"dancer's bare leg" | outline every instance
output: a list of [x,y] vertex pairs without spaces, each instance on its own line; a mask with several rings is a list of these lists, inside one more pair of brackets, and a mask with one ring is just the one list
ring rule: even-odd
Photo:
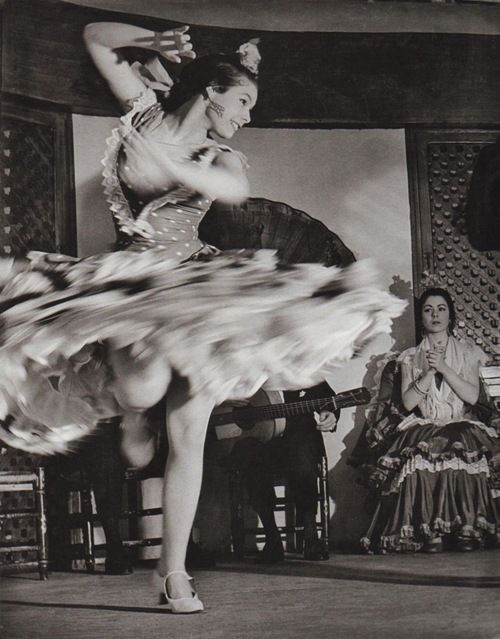
[[118,402],[126,411],[121,424],[122,436],[121,445],[123,454],[131,465],[137,468],[145,467],[152,459],[156,449],[157,433],[149,428],[148,421],[143,417],[143,412],[158,402],[164,396],[171,379],[171,369],[166,360],[158,356],[151,348],[144,345],[135,346],[118,349],[111,349],[109,358],[115,375],[113,391]]
[[157,450],[158,432],[149,426],[148,421],[144,413],[140,412],[128,412],[123,415],[120,426],[121,436],[120,446],[122,454],[132,468],[139,469],[144,468],[153,458]]
[[[188,384],[185,379],[173,379],[167,395],[167,430],[169,442],[169,451],[164,480],[163,509],[163,539],[162,552],[158,568],[160,574],[165,575],[172,571],[185,571],[186,551],[197,507],[201,486],[203,466],[203,454],[207,423],[214,406],[212,400],[203,393],[190,397]],[[191,588],[184,575],[176,574],[170,577],[168,583],[169,594],[172,598],[191,597]]]

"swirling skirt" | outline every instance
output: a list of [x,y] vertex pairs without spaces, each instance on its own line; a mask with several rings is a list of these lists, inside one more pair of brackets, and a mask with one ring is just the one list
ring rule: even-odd
[[479,539],[488,536],[495,537],[498,525],[495,505],[492,493],[492,459],[500,445],[495,430],[477,422],[461,421],[438,426],[431,423],[418,425],[401,434],[394,442],[385,455],[378,460],[378,467],[385,480],[382,484],[380,501],[367,534],[360,542],[365,549],[392,551],[419,551],[425,542],[437,536],[450,535],[459,538]]
[[[0,340],[0,418],[11,422],[0,434],[10,444],[34,450],[38,444],[26,440],[36,424],[67,434],[66,440],[73,438],[76,425],[84,435],[99,419],[121,413],[112,393],[112,372],[107,364],[106,349],[129,346],[140,341],[150,343],[176,373],[188,379],[192,393],[209,392],[217,405],[228,398],[248,397],[264,384],[276,388],[304,388],[322,380],[324,367],[345,362],[377,333],[390,331],[390,320],[401,313],[406,303],[373,286],[371,267],[359,262],[345,270],[313,264],[280,266],[273,251],[227,252],[203,261],[177,262],[159,249],[142,253],[122,251],[48,268],[43,260],[26,271],[8,259],[0,262]],[[46,435],[39,432],[38,452],[47,452],[40,442]]]

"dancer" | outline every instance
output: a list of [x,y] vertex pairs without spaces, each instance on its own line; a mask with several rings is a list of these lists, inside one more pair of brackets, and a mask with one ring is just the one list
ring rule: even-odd
[[310,387],[324,379],[323,367],[350,359],[373,335],[390,330],[390,319],[400,314],[405,303],[371,285],[372,270],[361,262],[344,271],[315,264],[281,267],[272,251],[224,253],[212,258],[192,259],[211,251],[198,239],[197,228],[214,197],[236,203],[248,195],[244,156],[213,140],[213,134],[228,140],[248,122],[257,98],[257,65],[260,58],[254,42],[243,45],[236,54],[206,56],[187,63],[169,93],[159,98],[120,54],[123,47],[137,46],[156,51],[169,62],[194,57],[186,26],[159,34],[135,26],[99,22],[85,28],[85,41],[92,58],[127,113],[109,140],[105,161],[105,190],[126,249],[67,264],[58,264],[44,255],[32,256],[31,268],[8,260],[0,263],[3,286],[0,406],[6,420],[0,436],[16,447],[47,452],[69,446],[67,442],[90,431],[98,420],[114,414],[125,414],[125,450],[139,465],[147,462],[152,454],[151,436],[140,415],[166,394],[169,453],[165,473],[163,504],[163,547],[157,575],[163,598],[173,612],[196,612],[204,609],[185,570],[185,554],[200,491],[204,438],[212,407],[230,398],[247,398],[266,383],[277,389]]
[[498,525],[490,487],[490,462],[494,448],[498,446],[498,434],[494,428],[481,422],[473,410],[479,395],[479,366],[484,357],[482,351],[472,343],[459,341],[453,334],[455,311],[450,294],[442,288],[429,288],[420,297],[420,310],[423,338],[420,344],[403,352],[400,357],[402,378],[401,392],[404,408],[411,412],[397,427],[398,435],[388,450],[378,461],[379,470],[385,477],[381,487],[381,500],[367,535],[362,541],[365,548],[373,547],[382,551],[409,551],[440,552],[443,548],[443,539],[449,540],[457,551],[475,550],[485,538],[495,539]]

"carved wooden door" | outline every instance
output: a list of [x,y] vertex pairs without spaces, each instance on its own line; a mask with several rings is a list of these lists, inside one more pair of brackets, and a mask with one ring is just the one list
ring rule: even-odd
[[407,133],[407,140],[412,218],[413,270],[415,295],[420,295],[424,286],[423,277],[425,272],[433,274],[434,278],[450,292],[455,301],[458,317],[457,330],[458,336],[471,338],[486,351],[492,362],[500,363],[499,343],[500,307],[500,251],[478,251],[471,246],[466,231],[464,211],[470,179],[479,152],[484,145],[495,142],[500,137],[500,131],[488,130],[420,130]]
[[[30,250],[38,250],[76,255],[75,216],[71,118],[70,114],[52,113],[26,107],[24,102],[5,99],[2,105],[2,119],[0,129],[0,170],[1,178],[0,201],[0,257],[22,257]],[[36,529],[34,503],[34,492],[11,490],[0,493],[0,509],[3,514],[0,523],[0,569],[29,568],[37,566]],[[32,469],[41,462],[37,457],[15,449],[4,447],[0,443],[0,470],[15,474]]]
[[30,250],[61,252],[74,255],[76,250],[74,189],[71,114],[47,112],[26,107],[21,103],[9,100],[2,105],[1,140],[1,164],[2,182],[1,199],[0,254],[18,256]]

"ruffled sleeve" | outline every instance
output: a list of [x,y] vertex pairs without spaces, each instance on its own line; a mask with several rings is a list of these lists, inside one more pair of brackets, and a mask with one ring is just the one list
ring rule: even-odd
[[143,93],[134,100],[130,110],[120,118],[120,125],[112,130],[111,136],[106,140],[106,149],[104,157],[101,162],[104,166],[102,183],[106,199],[109,204],[112,215],[121,232],[131,236],[136,235],[146,238],[152,237],[153,229],[145,220],[135,220],[126,198],[122,190],[117,171],[117,161],[123,138],[136,126],[139,119],[143,121],[146,116],[156,116],[161,108],[155,93],[151,88],[147,88]]
[[476,366],[479,365],[480,367],[484,365],[488,359],[488,357],[482,349],[474,343],[470,341],[464,341],[462,343],[464,351],[464,372],[466,379],[470,379],[477,374]]

